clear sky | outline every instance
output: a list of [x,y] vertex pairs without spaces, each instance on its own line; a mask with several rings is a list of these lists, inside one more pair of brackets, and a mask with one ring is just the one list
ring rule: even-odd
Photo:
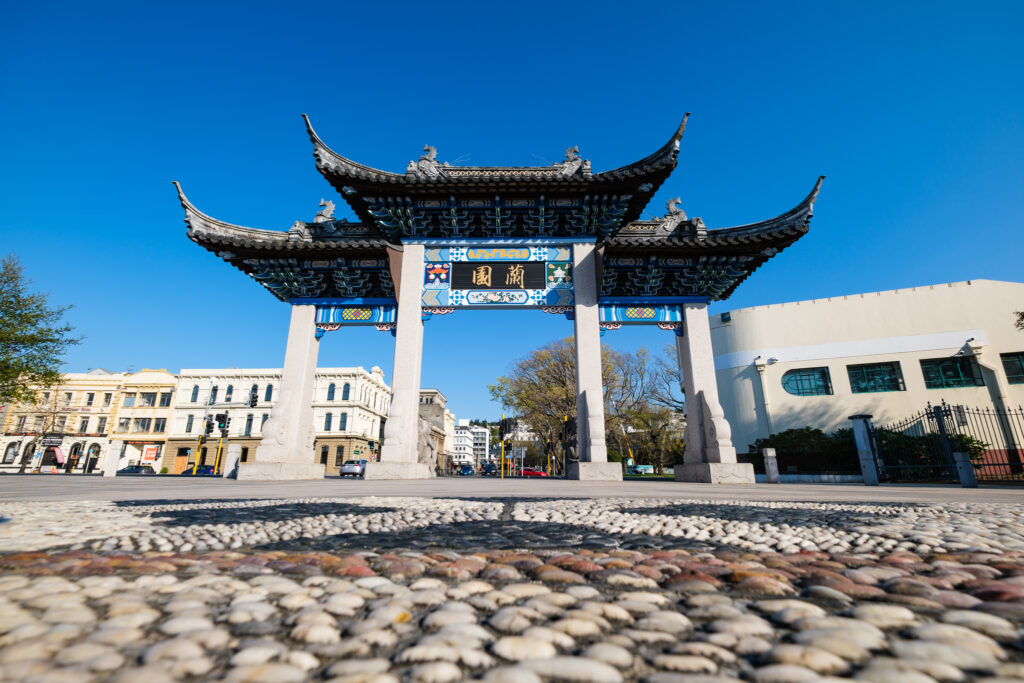
[[[297,219],[312,220],[321,197],[334,199],[343,218],[348,209],[317,172],[299,113],[307,112],[326,143],[347,157],[397,173],[429,142],[440,159],[476,165],[548,165],[576,144],[598,172],[631,162],[661,147],[685,112],[692,112],[676,171],[648,207],[648,216],[662,215],[666,199],[681,194],[683,210],[715,229],[772,217],[801,202],[819,174],[827,174],[809,234],[761,268],[713,312],[753,305],[970,279],[1022,280],[1020,203],[1024,182],[1024,4],[1017,2],[547,2],[512,3],[196,2],[6,3],[0,15],[0,252],[13,252],[55,304],[76,304],[68,318],[87,339],[69,354],[66,370],[281,366],[289,308],[235,269],[189,241],[171,182],[177,179],[200,210],[228,222],[284,231]],[[462,312],[427,322],[422,385],[442,389],[458,417],[496,417],[501,408],[489,402],[486,385],[534,347],[571,334],[571,322],[538,312]],[[394,338],[370,328],[328,333],[321,346],[320,366],[380,365],[390,380]],[[607,333],[604,342],[625,350],[662,347],[672,335],[645,328]]]

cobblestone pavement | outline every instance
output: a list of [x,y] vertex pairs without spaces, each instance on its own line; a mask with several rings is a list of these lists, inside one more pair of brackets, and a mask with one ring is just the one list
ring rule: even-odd
[[14,681],[347,681],[736,681],[763,683],[853,679],[883,683],[1024,681],[1024,505],[997,503],[901,504],[628,498],[442,499],[368,496],[356,498],[0,503],[0,679]]

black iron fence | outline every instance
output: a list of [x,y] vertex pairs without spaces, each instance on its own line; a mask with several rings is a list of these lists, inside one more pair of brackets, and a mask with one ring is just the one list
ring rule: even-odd
[[1024,481],[1024,448],[1024,409],[974,408],[943,403],[937,406],[928,405],[926,409],[904,420],[874,430],[877,464],[881,480],[897,482],[958,482],[953,453],[962,452],[969,456],[978,481]]
[[[836,449],[825,451],[820,449],[776,448],[776,460],[780,474],[860,475],[861,471],[856,450]],[[752,463],[756,474],[765,474],[764,456],[761,452],[737,453],[738,462]]]

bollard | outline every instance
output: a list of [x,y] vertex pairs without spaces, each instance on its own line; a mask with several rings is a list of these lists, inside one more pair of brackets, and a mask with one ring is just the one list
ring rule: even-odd
[[229,444],[226,454],[221,464],[223,469],[222,474],[222,478],[237,478],[237,471],[240,461],[242,445],[238,444]]
[[762,452],[764,463],[766,478],[766,483],[779,483],[779,472],[775,449],[773,448],[763,448]]
[[953,457],[958,477],[962,487],[969,488],[977,488],[978,486],[973,466],[969,454],[961,452],[954,452]]
[[123,441],[115,440],[110,442],[104,462],[103,473],[103,477],[115,477],[121,456]]
[[871,432],[871,415],[855,415],[848,418],[853,422],[852,426],[855,438],[860,466],[865,486],[877,486],[879,483]]

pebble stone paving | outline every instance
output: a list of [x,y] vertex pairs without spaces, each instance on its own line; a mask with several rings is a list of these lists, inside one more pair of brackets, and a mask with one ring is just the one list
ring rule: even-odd
[[756,683],[857,680],[879,683],[1024,682],[1024,505],[978,503],[909,505],[635,499],[396,498],[368,497],[269,500],[0,503],[0,680],[29,682],[116,681],[127,683],[209,680],[276,682],[319,680],[354,683],[487,681],[512,683],[647,681],[651,683],[749,681]]

